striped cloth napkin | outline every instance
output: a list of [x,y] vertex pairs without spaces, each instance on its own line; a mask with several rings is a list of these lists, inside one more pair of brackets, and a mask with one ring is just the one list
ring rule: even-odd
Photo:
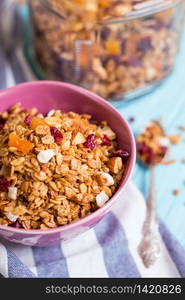
[[143,278],[154,277],[158,277],[174,278],[185,277],[185,251],[169,232],[163,224],[160,225],[162,253],[158,261],[149,269],[145,268],[138,254],[137,248],[140,241],[142,228],[146,208],[144,198],[133,183],[129,183],[122,196],[120,201],[117,202],[110,213],[94,228],[72,240],[55,246],[47,247],[32,247],[14,244],[4,240],[0,239],[0,273],[5,277],[47,277],[52,278],[57,277],[61,278],[64,277],[83,278],[90,277],[97,278],[101,277],[122,278],[145,277]]
[[[161,243],[162,252],[158,261],[149,269],[145,268],[138,254],[138,245],[142,236],[142,229],[146,208],[145,202],[143,197],[134,184],[130,182],[121,196],[122,200],[117,202],[110,213],[94,228],[82,234],[78,237],[70,241],[54,246],[42,248],[25,246],[11,243],[0,238],[0,277],[29,278],[33,277],[54,278],[72,277],[79,278],[92,277],[96,278],[101,277],[121,278],[144,277],[165,277],[172,278],[185,277],[185,250],[175,239],[166,228],[164,224],[160,223]],[[18,17],[13,17],[14,10],[3,11],[3,4],[4,0],[0,0],[0,29],[0,89],[12,86],[19,83],[36,79],[29,68],[22,53],[18,36],[20,36],[21,28]],[[1,24],[3,14],[9,22],[8,27]],[[7,2],[13,3],[13,0],[6,0]],[[16,42],[13,36],[17,37]],[[10,39],[5,39],[8,35]]]

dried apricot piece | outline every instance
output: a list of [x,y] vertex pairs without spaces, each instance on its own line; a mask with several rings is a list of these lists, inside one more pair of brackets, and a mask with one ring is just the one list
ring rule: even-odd
[[13,133],[12,132],[9,136],[9,141],[8,143],[9,147],[13,147],[18,148],[16,149],[24,154],[27,154],[28,153],[33,149],[34,145],[32,143],[25,139],[21,139],[20,137]]
[[80,5],[84,5],[85,3],[85,1],[83,0],[75,0],[75,4]]
[[109,1],[105,0],[99,0],[99,3],[101,7],[105,8],[109,7],[110,4]]
[[18,142],[17,135],[12,133],[9,135],[9,142],[8,143],[9,147],[17,147],[18,146]]
[[32,121],[31,122],[31,128],[34,129],[38,127],[39,126],[46,125],[44,119],[37,117],[33,117]]
[[120,54],[121,49],[120,48],[120,42],[116,40],[108,40],[106,43],[106,47],[107,51],[111,54],[116,55]]

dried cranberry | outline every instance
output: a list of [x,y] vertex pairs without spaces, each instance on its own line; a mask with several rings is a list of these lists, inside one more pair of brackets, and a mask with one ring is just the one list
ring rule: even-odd
[[121,43],[121,48],[122,54],[124,54],[126,49],[126,44],[127,40],[125,39],[123,39]]
[[141,154],[148,153],[150,150],[150,148],[144,144],[142,143],[138,143],[137,146],[137,150],[139,154]]
[[0,177],[0,191],[8,192],[8,188],[12,185],[12,181],[8,181],[5,177]]
[[122,100],[124,96],[123,92],[120,94],[119,94],[115,92],[113,93],[109,93],[109,99],[111,99],[113,101],[118,101]]
[[131,56],[128,60],[126,64],[129,66],[136,67],[140,67],[141,66],[141,62],[140,58],[139,58],[135,56]]
[[25,118],[24,121],[27,126],[30,126],[33,118],[33,115],[32,117],[29,113]]
[[168,73],[170,72],[172,68],[171,65],[164,65],[163,68],[163,72]]
[[110,34],[110,30],[109,27],[103,27],[102,31],[101,32],[101,39],[103,40],[107,40]]
[[150,165],[154,163],[155,161],[155,154],[151,148],[143,143],[138,143],[137,146],[137,150],[140,156],[142,156],[144,153],[145,157],[144,155],[143,159],[144,160],[146,164]]
[[154,153],[150,148],[147,154],[146,163],[150,165],[154,163],[155,161],[155,154]]
[[11,225],[11,226],[15,228],[22,228],[22,226],[19,222],[18,220]]
[[170,48],[167,44],[167,46],[165,46],[162,50],[164,54],[168,55],[170,50]]
[[104,135],[102,139],[102,145],[110,146],[111,145],[111,141],[110,140],[107,136],[108,135]]
[[107,65],[111,62],[109,61],[114,61],[114,63],[120,65],[122,62],[120,55],[112,54],[114,55],[109,55],[108,57],[102,58],[102,63],[105,68],[107,68]]
[[60,131],[55,127],[51,127],[50,130],[52,136],[53,136],[56,143],[60,143],[63,138],[63,136],[61,132],[62,131]]
[[157,22],[159,23],[151,24],[147,25],[147,28],[152,29],[155,31],[159,31],[163,28],[163,24],[161,22]]
[[117,65],[121,64],[121,60],[120,55],[111,55],[110,58],[110,60],[112,60],[117,64],[119,64]]
[[120,150],[113,152],[111,155],[111,157],[120,157],[125,160],[126,158],[127,160],[130,155],[128,151],[124,150]]
[[161,156],[164,157],[168,149],[168,147],[164,146],[162,146],[161,149]]
[[96,145],[96,139],[95,135],[92,134],[90,135],[86,138],[86,140],[83,145],[87,148],[90,148],[91,150],[95,149]]
[[153,48],[151,40],[151,37],[149,36],[142,38],[139,43],[138,46],[138,51],[144,52],[144,53],[152,49]]
[[131,123],[133,123],[135,120],[135,118],[133,117],[131,117],[127,120]]
[[0,116],[0,129],[1,131],[4,127],[6,120],[4,119]]

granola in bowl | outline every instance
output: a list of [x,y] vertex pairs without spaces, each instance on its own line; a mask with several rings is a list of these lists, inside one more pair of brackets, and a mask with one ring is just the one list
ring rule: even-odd
[[109,126],[106,121],[98,122],[92,120],[90,115],[72,112],[64,113],[59,110],[50,110],[47,115],[40,114],[35,107],[29,110],[23,109],[19,104],[17,104],[0,115],[0,225],[4,225],[27,229],[45,229],[54,228],[74,222],[90,214],[106,203],[116,191],[123,176],[127,160],[130,154],[127,151],[118,149],[116,139],[116,135]]

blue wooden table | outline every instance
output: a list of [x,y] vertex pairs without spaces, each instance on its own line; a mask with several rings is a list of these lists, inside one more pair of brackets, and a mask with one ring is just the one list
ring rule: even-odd
[[[154,119],[163,118],[163,124],[168,134],[182,134],[182,143],[177,146],[173,146],[171,150],[171,158],[177,159],[177,163],[167,166],[158,166],[156,172],[157,195],[158,209],[158,214],[181,243],[185,246],[185,228],[184,224],[185,214],[185,162],[183,165],[182,161],[185,157],[185,131],[183,138],[183,133],[178,130],[179,126],[185,126],[185,34],[184,36],[179,53],[175,70],[172,75],[165,80],[161,86],[156,89],[151,93],[136,100],[116,105],[117,109],[128,119],[133,116],[135,120],[131,125],[135,135],[137,135],[147,122]],[[143,168],[138,164],[136,164],[133,179],[136,184],[147,198],[147,192],[149,176],[149,172]],[[20,13],[25,22],[28,17],[27,7],[23,6]],[[172,193],[174,189],[180,189],[180,193],[177,197]]]
[[[158,209],[158,213],[161,219],[165,222],[181,243],[185,246],[185,228],[184,224],[185,214],[185,165],[182,161],[185,157],[185,132],[179,131],[179,126],[185,126],[185,36],[184,36],[179,53],[175,70],[165,82],[151,93],[145,96],[118,106],[118,110],[128,119],[133,116],[135,120],[131,125],[131,126],[136,136],[139,132],[148,121],[162,117],[163,119],[163,124],[168,134],[182,134],[182,143],[171,148],[170,158],[177,159],[177,163],[171,165],[165,166],[162,165],[157,167],[156,172],[157,195]],[[149,176],[148,172],[137,163],[133,178],[137,186],[143,193],[146,197]],[[175,189],[180,189],[180,193],[177,197],[171,192]]]

